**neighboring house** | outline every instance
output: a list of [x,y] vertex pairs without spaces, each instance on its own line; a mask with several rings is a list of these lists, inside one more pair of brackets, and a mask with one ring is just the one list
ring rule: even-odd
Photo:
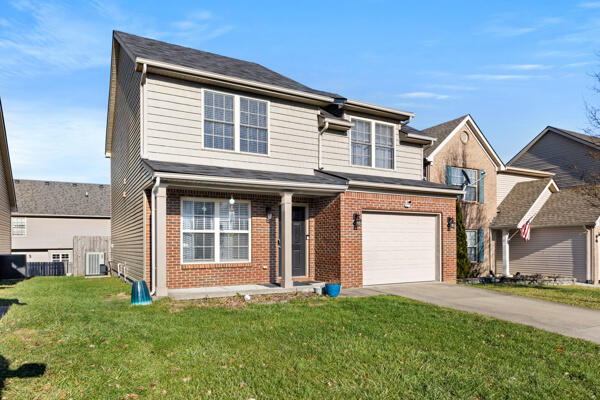
[[6,130],[1,100],[0,103],[0,166],[2,170],[0,173],[0,255],[10,254],[11,250],[11,239],[10,224],[11,212],[16,211],[16,199],[9,152]]
[[71,263],[74,259],[73,249],[74,237],[105,237],[110,236],[110,185],[30,180],[20,180],[15,180],[16,195],[19,206],[17,211],[12,213],[12,254],[26,254],[26,262],[38,262],[61,261]]
[[461,201],[467,238],[468,254],[474,269],[484,275],[490,271],[493,258],[494,246],[489,226],[496,214],[497,200],[497,191],[496,176],[498,172],[504,169],[504,164],[487,140],[470,115],[466,115],[423,130],[438,140],[424,150],[424,173],[429,181],[451,185],[465,187],[465,194],[461,197]]
[[510,166],[528,168],[551,172],[555,174],[554,178],[560,190],[580,185],[589,184],[600,185],[600,138],[580,133],[548,126],[507,163]]
[[276,282],[287,288],[299,281],[339,281],[345,287],[384,283],[439,280],[453,282],[456,275],[455,200],[462,190],[423,180],[423,147],[436,139],[406,126],[414,114],[344,98],[337,94],[311,89],[260,65],[114,31],[105,154],[111,158],[113,272],[118,270],[130,280],[146,280],[152,292],[161,297],[183,288]]
[[[495,272],[505,274],[519,273],[569,276],[584,282],[598,282],[600,263],[600,200],[597,189],[600,167],[600,139],[588,135],[548,126],[510,161],[506,170],[498,174],[498,215],[492,226],[497,245]],[[516,231],[531,220],[531,241],[525,242]]]

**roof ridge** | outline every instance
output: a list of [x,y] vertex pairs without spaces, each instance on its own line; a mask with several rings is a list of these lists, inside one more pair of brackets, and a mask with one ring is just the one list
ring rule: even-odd
[[68,184],[89,185],[102,186],[110,186],[110,183],[93,183],[85,182],[63,181],[48,180],[40,179],[32,179],[14,178],[15,183],[26,182],[47,182],[51,183]]

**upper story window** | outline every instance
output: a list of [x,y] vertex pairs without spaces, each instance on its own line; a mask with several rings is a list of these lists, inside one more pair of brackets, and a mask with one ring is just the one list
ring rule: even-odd
[[11,222],[12,236],[17,237],[23,237],[27,236],[27,218],[25,217],[12,217]]
[[206,90],[204,94],[204,147],[223,150],[238,151],[259,154],[268,154],[268,103],[264,101]]
[[478,201],[478,171],[474,169],[460,168],[452,167],[448,168],[449,175],[448,179],[448,184],[453,185],[460,186],[465,188],[465,192],[464,201]]
[[[357,119],[352,119],[353,126],[351,130],[351,161],[352,165],[390,169],[394,169],[394,129],[393,125],[379,123]],[[373,134],[373,125],[375,129],[375,134]]]

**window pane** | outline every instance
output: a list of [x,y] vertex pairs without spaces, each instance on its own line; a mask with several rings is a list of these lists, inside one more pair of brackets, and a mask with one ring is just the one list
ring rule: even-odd
[[262,154],[267,154],[267,140],[268,136],[267,129],[267,109],[266,102],[244,98],[240,98],[240,151]]
[[353,126],[351,130],[351,161],[353,165],[371,166],[371,125],[368,121],[352,120]]
[[214,233],[190,233],[184,232],[183,237],[183,261],[214,261]]
[[183,226],[183,230],[214,230],[214,202],[205,202],[183,201],[182,212]]
[[233,114],[233,96],[206,91],[204,97],[204,146],[208,148],[213,148],[229,150],[233,150],[233,134],[234,130],[233,121],[234,121]]
[[240,230],[247,231],[249,228],[249,203],[238,203],[231,205],[227,202],[222,202],[220,205],[219,215],[220,221],[220,230],[225,231]]
[[249,260],[249,238],[247,233],[220,233],[220,256],[221,261]]
[[468,201],[476,201],[476,188],[472,186],[467,186],[465,190],[465,200]]
[[477,232],[476,230],[466,230],[467,244],[468,256],[470,261],[473,262],[477,262],[477,249],[478,245]]

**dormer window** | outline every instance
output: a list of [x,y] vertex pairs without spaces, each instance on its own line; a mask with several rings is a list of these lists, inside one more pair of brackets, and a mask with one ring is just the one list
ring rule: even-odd
[[[358,166],[372,167],[384,169],[394,169],[394,125],[380,123],[359,119],[352,119],[351,140],[351,165]],[[373,136],[373,125],[375,133]]]
[[204,95],[204,148],[268,155],[268,102],[241,96],[205,90]]

